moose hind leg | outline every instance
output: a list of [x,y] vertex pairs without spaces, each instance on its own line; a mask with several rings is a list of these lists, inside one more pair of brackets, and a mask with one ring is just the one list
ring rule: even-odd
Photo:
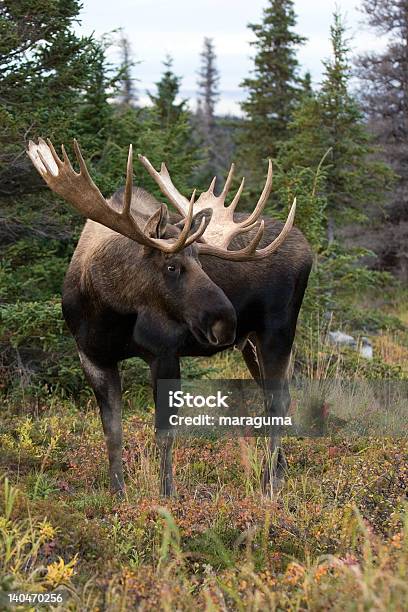
[[170,408],[169,403],[169,395],[165,393],[160,395],[158,387],[161,381],[165,381],[164,386],[167,392],[172,391],[174,392],[180,389],[180,363],[178,358],[169,355],[165,358],[156,358],[150,365],[153,390],[156,411],[155,414],[155,430],[156,444],[158,448],[160,456],[160,494],[167,497],[174,494],[173,480],[172,451],[174,432],[169,424],[169,417],[178,411],[174,408]]
[[[286,417],[290,403],[290,397],[288,381],[288,369],[290,361],[293,335],[285,329],[273,334],[273,340],[259,342],[257,346],[263,382],[266,415],[272,417]],[[272,494],[282,487],[287,466],[285,455],[281,443],[281,435],[272,425],[270,432],[267,454],[262,475],[262,488],[265,493]]]
[[96,364],[87,357],[84,353],[80,352],[80,358],[82,366],[89,383],[93,390],[100,410],[101,419],[108,453],[109,464],[110,487],[112,492],[122,495],[125,489],[123,472],[122,455],[122,424],[121,405],[122,405],[120,377],[117,364],[107,367],[102,367]]
[[250,373],[257,384],[262,386],[262,379],[260,369],[258,356],[256,346],[256,339],[252,336],[250,336],[242,349],[242,354],[245,362]]

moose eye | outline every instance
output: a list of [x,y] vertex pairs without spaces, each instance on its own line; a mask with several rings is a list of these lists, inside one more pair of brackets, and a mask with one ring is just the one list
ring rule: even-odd
[[175,265],[171,264],[167,266],[167,270],[170,272],[176,272],[177,269]]

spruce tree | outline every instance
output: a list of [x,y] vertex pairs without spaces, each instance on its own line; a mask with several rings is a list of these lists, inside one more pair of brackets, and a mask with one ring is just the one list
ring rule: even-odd
[[173,63],[172,57],[168,55],[163,63],[165,69],[160,80],[156,83],[157,93],[155,94],[147,92],[150,99],[163,125],[168,126],[176,122],[185,110],[186,100],[176,103],[176,100],[179,94],[181,83],[181,78],[175,75],[172,69]]
[[242,132],[239,141],[242,162],[247,168],[250,180],[258,184],[264,173],[267,158],[276,155],[279,148],[279,144],[287,138],[287,128],[302,90],[302,80],[299,75],[299,65],[296,56],[297,47],[305,42],[305,38],[295,33],[296,18],[292,0],[269,0],[268,5],[264,10],[261,24],[248,25],[257,38],[250,44],[255,48],[254,67],[251,76],[245,79],[241,85],[248,93],[247,98],[241,105],[245,115]]
[[41,135],[58,136],[59,141],[75,136],[77,123],[77,108],[94,68],[94,56],[96,44],[91,38],[76,35],[73,28],[81,7],[79,0],[68,0],[64,3],[51,0],[22,0],[18,2],[5,0],[0,4],[0,119],[2,127],[0,138],[0,195],[6,196],[38,189],[39,179],[25,155],[24,148],[28,139]]
[[[190,190],[189,180],[197,162],[197,153],[193,141],[193,128],[190,114],[186,107],[187,100],[177,101],[182,80],[172,71],[172,59],[168,56],[164,62],[164,71],[160,80],[156,84],[157,91],[153,93],[147,92],[153,105],[143,108],[117,106],[108,130],[109,138],[101,160],[96,169],[99,173],[102,182],[110,192],[123,184],[123,177],[127,156],[129,143],[133,143],[135,150],[149,157],[150,161],[158,168],[163,160],[171,172],[173,180],[180,190],[187,192]],[[158,197],[162,198],[157,185],[143,172],[141,176],[142,185]]]
[[[76,215],[50,191],[34,169],[26,154],[28,140],[49,136],[57,146],[64,141],[69,151],[71,139],[76,136],[83,140],[85,130],[88,135],[99,129],[99,117],[86,112],[86,98],[90,95],[97,104],[97,112],[107,108],[101,67],[103,51],[93,38],[77,35],[75,29],[81,6],[79,0],[56,1],[52,0],[4,0],[0,6],[0,176],[0,319],[7,322],[0,326],[0,343],[2,347],[0,369],[24,394],[30,381],[37,384],[36,392],[54,384],[61,388],[65,383],[73,389],[80,387],[81,378],[74,362],[72,341],[64,334],[59,299],[63,277],[73,244],[73,235],[82,219]],[[12,319],[22,332],[15,349],[11,349],[9,323]],[[95,144],[89,137],[84,152],[87,159]]]
[[369,204],[381,201],[384,196],[384,191],[391,177],[391,171],[373,156],[376,150],[363,119],[363,114],[350,90],[351,69],[349,59],[349,48],[344,24],[339,13],[335,13],[331,33],[332,56],[324,62],[324,74],[320,90],[316,93],[306,93],[300,105],[295,111],[290,127],[292,136],[283,148],[279,157],[279,162],[283,168],[289,170],[294,167],[316,167],[324,156],[326,179],[325,194],[327,199],[328,235],[330,241],[334,239],[335,226],[338,222],[363,220]]
[[102,41],[100,45],[96,46],[90,58],[92,62],[93,70],[85,87],[82,100],[78,107],[78,129],[77,133],[81,143],[81,147],[91,155],[93,160],[99,159],[109,134],[110,127],[114,112],[114,108],[110,101],[111,93],[117,86],[120,73],[113,70],[106,60],[106,49],[109,45],[107,41]]
[[212,39],[205,37],[201,54],[201,66],[199,72],[199,97],[203,114],[209,125],[214,121],[215,113],[215,106],[219,98],[219,76],[216,64],[216,56],[214,46]]
[[131,43],[122,29],[120,33],[119,43],[120,55],[121,57],[118,102],[119,106],[123,109],[136,106],[137,100],[137,93],[135,85],[135,80],[132,76],[132,69],[135,64],[133,57]]
[[201,164],[199,172],[199,179],[204,183],[216,175],[219,170],[219,161],[217,142],[218,133],[215,112],[216,104],[219,98],[219,82],[220,78],[216,65],[216,56],[214,46],[212,39],[205,37],[201,54],[201,65],[199,71],[198,88],[198,100],[196,118],[195,122],[198,133],[198,145],[204,153],[206,157],[205,161]]

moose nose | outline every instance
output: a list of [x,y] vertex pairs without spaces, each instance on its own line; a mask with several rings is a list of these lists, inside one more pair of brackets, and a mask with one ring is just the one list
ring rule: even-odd
[[227,319],[219,319],[213,322],[209,329],[208,338],[211,344],[216,345],[228,345],[233,343],[235,338],[235,324],[231,324],[233,323]]

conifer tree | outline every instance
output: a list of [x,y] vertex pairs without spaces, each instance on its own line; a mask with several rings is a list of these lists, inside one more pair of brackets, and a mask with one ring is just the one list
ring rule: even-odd
[[2,127],[0,137],[0,196],[30,191],[40,182],[24,152],[25,140],[39,136],[58,134],[59,141],[75,135],[78,104],[95,66],[94,59],[96,44],[91,38],[76,36],[73,26],[81,7],[79,0],[68,0],[62,3],[51,0],[22,0],[18,2],[5,0],[0,5],[0,120]]
[[120,77],[120,85],[118,95],[118,100],[119,106],[123,109],[136,106],[137,101],[137,94],[135,86],[135,81],[132,75],[132,69],[135,64],[132,51],[131,43],[122,29],[121,31],[119,41],[119,46],[121,58]]
[[181,77],[176,76],[172,70],[173,62],[172,57],[168,55],[163,63],[165,69],[160,80],[156,83],[157,93],[155,94],[147,92],[152,103],[159,117],[162,122],[163,126],[167,126],[176,122],[185,110],[186,100],[176,103],[176,100],[179,94],[181,83]]
[[216,65],[216,58],[213,40],[205,36],[203,46],[203,50],[201,54],[201,66],[199,72],[199,79],[198,81],[200,106],[204,121],[209,132],[213,129],[215,117],[215,107],[219,97],[219,74]]
[[[86,108],[87,101],[98,104],[93,113],[107,110],[103,79],[103,49],[90,37],[81,37],[74,29],[81,7],[80,0],[57,1],[53,0],[4,0],[0,5],[0,184],[0,297],[3,318],[14,317],[20,330],[26,325],[26,338],[19,343],[19,353],[8,350],[10,339],[6,324],[0,331],[0,344],[7,349],[2,351],[2,364],[12,377],[17,389],[28,384],[46,380],[48,385],[59,384],[65,368],[72,373],[75,368],[71,359],[72,346],[67,336],[63,334],[60,308],[56,300],[60,293],[63,277],[72,248],[73,228],[84,221],[77,215],[73,215],[69,207],[62,205],[34,169],[25,151],[29,139],[48,136],[57,144],[65,142],[69,151],[73,136],[85,141],[84,154],[88,160],[96,145],[94,131],[99,129],[101,119]],[[53,339],[46,347],[38,343],[38,321],[43,321],[47,329],[43,335]],[[75,388],[82,380],[77,374],[69,377]],[[18,257],[10,255],[14,251]]]
[[254,67],[251,76],[245,79],[241,85],[249,94],[241,106],[245,114],[245,119],[239,144],[243,163],[248,167],[250,178],[258,183],[264,171],[266,158],[276,155],[280,143],[286,139],[288,125],[302,89],[302,80],[299,75],[299,66],[296,56],[297,47],[306,40],[294,32],[296,21],[292,0],[269,0],[268,5],[264,10],[261,24],[248,25],[257,38],[250,44],[255,48]]
[[214,46],[212,39],[205,37],[203,47],[201,54],[201,65],[199,71],[198,88],[198,101],[196,117],[196,124],[198,131],[199,146],[205,151],[206,159],[200,168],[200,179],[205,182],[209,179],[216,175],[219,169],[219,162],[217,150],[217,128],[215,112],[216,104],[219,98],[219,82],[220,78],[216,65],[216,56]]
[[[126,163],[129,143],[133,143],[134,149],[148,156],[153,165],[160,166],[161,162],[165,161],[179,190],[186,191],[190,189],[188,182],[197,161],[197,155],[193,140],[193,129],[190,114],[186,107],[187,100],[177,101],[182,80],[172,70],[172,58],[168,56],[164,62],[164,71],[161,78],[156,84],[157,91],[153,93],[147,92],[153,105],[143,108],[138,108],[130,106],[117,108],[109,128],[109,139],[104,151],[103,158],[97,169],[100,174],[102,182],[112,191],[123,183],[123,173]],[[142,177],[143,184],[147,189],[161,198],[157,185],[144,173]]]
[[77,136],[80,140],[82,148],[91,155],[94,160],[100,157],[108,135],[115,107],[110,103],[110,92],[116,88],[120,73],[111,69],[106,60],[106,50],[109,41],[103,41],[97,45],[90,56],[93,68],[85,87],[82,100],[78,107],[77,128]]
[[313,93],[312,79],[309,71],[307,71],[304,76],[303,79],[302,84],[303,90],[303,94],[310,95]]
[[304,96],[301,105],[295,110],[293,120],[290,125],[292,136],[281,151],[279,161],[285,168],[302,167],[317,167],[321,159],[325,156],[326,174],[325,194],[327,199],[328,234],[329,240],[333,239],[335,222],[342,220],[362,220],[369,204],[381,200],[386,186],[391,177],[390,170],[373,156],[375,149],[370,135],[363,121],[363,115],[355,99],[350,92],[351,67],[349,61],[349,50],[345,26],[339,13],[335,13],[331,33],[332,56],[324,62],[324,75],[320,90],[316,93],[310,93]]

